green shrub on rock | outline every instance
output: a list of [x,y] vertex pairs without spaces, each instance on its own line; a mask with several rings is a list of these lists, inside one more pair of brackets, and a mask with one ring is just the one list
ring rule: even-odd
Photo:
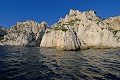
[[61,28],[62,31],[67,31],[69,29],[66,29],[63,25]]
[[59,27],[55,27],[54,30],[60,30],[60,28]]

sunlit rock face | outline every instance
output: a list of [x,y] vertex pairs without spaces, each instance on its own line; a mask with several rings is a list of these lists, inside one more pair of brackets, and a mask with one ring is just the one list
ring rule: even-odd
[[87,11],[81,12],[77,10],[70,10],[70,12],[64,17],[66,18],[60,18],[58,22],[54,24],[50,27],[46,24],[48,23],[43,22],[39,24],[39,23],[32,21],[21,22],[17,22],[16,26],[11,27],[13,28],[7,29],[7,35],[4,35],[4,39],[0,41],[0,44],[3,45],[14,45],[27,46],[31,46],[50,47],[55,47],[60,50],[73,50],[91,48],[113,48],[120,47],[120,16],[115,17],[111,17],[107,19],[103,20],[98,16],[96,16],[96,12],[91,10]]
[[104,20],[108,25],[109,28],[115,30],[120,30],[120,16],[116,16],[118,17],[111,17],[107,19]]
[[6,45],[12,45],[27,46],[39,46],[43,35],[44,35],[44,33],[47,27],[50,27],[47,25],[48,24],[44,22],[40,23],[40,24],[34,21],[29,20],[31,21],[21,22],[17,22],[16,26],[14,26],[7,30],[7,35],[5,35],[3,40],[1,40],[1,44]]
[[65,30],[65,27],[63,30],[59,30],[55,29],[57,30],[52,30],[48,32],[44,33],[46,34],[44,35],[40,45],[40,47],[55,47],[60,50],[75,50],[80,48],[80,43],[75,31],[71,28],[73,27],[68,26],[68,28],[67,26]]
[[[78,49],[78,46],[80,49],[89,48],[111,48],[120,47],[120,30],[119,24],[120,18],[118,17],[113,17],[109,19],[103,20],[101,20],[99,16],[96,16],[96,12],[91,10],[90,11],[80,12],[77,10],[70,10],[69,14],[66,15],[65,18],[60,18],[58,22],[53,25],[52,26],[52,31],[51,29],[50,33],[45,33],[42,40],[41,47],[57,47],[58,49],[69,50],[74,50]],[[111,25],[107,24],[110,23],[111,23]]]

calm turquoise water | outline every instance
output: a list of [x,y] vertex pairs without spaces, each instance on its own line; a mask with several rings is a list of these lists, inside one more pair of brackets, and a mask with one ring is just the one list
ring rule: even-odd
[[0,80],[120,80],[120,49],[102,49],[104,50],[93,49],[78,51],[57,51],[56,49],[48,48],[42,48],[42,49],[35,47],[37,48],[29,47],[25,47],[7,46],[0,46]]

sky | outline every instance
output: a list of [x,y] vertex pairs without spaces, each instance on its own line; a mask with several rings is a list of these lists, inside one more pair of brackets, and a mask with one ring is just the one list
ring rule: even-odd
[[72,9],[82,11],[91,10],[95,10],[97,13],[97,15],[102,17],[103,18],[107,18],[113,16],[119,16],[120,14],[120,0],[0,0],[0,26],[9,27],[16,25],[16,22],[23,22],[27,20],[33,20],[40,23],[40,22],[44,21],[48,23],[50,26],[58,21],[60,17],[64,18],[66,14],[68,14],[71,8]]

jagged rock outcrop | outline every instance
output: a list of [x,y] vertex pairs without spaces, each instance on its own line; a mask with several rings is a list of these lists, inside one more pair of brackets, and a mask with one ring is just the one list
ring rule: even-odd
[[107,19],[104,20],[108,25],[109,28],[115,30],[120,30],[120,16],[115,16],[117,17],[111,17]]
[[30,21],[22,22],[17,22],[16,26],[14,26],[7,30],[7,35],[5,35],[3,40],[0,41],[2,45],[12,45],[27,46],[39,46],[45,31],[47,27],[50,27],[47,25],[48,24],[44,22],[40,23],[40,24],[31,20]]
[[[54,37],[52,40],[54,40],[56,41],[55,38],[58,40],[54,43],[54,47],[56,47],[58,48],[58,43],[60,47],[64,49],[63,50],[72,50],[78,49],[78,47],[76,48],[76,44],[74,44],[71,43],[74,43],[79,42],[77,43],[80,49],[88,48],[111,48],[120,47],[120,33],[119,17],[115,17],[111,19],[101,20],[99,16],[96,16],[96,12],[91,10],[90,11],[80,12],[77,10],[70,10],[69,14],[65,16],[65,18],[64,19],[60,18],[60,20],[52,26],[53,30],[48,34],[45,33],[42,40],[44,42],[44,41],[47,42],[46,46],[45,43],[42,43],[40,44],[45,46],[40,46],[43,47],[48,47],[47,44],[49,44],[49,43],[53,41],[51,41],[49,42],[47,38],[44,37],[47,36],[51,36],[55,34],[56,36],[56,34],[60,36],[58,39],[58,37]],[[67,29],[69,30],[69,32],[67,31],[62,31],[61,32],[62,28]],[[53,48],[52,43],[51,46],[50,45],[48,46]],[[70,30],[68,28],[69,27],[73,30]],[[113,24],[111,25],[107,24],[109,23]],[[72,31],[74,31],[75,34],[73,34]],[[73,35],[71,36],[71,33]],[[72,44],[70,46],[69,44]],[[66,46],[66,48],[64,48],[65,46]],[[54,32],[56,33],[51,33]],[[72,37],[68,37],[70,36]],[[57,31],[54,31],[55,30]],[[75,36],[77,37],[74,37]]]
[[27,46],[31,46],[50,47],[56,47],[57,49],[64,50],[73,50],[91,48],[115,48],[120,47],[120,16],[108,18],[108,19],[103,20],[98,16],[96,16],[96,12],[91,10],[89,11],[81,12],[77,10],[70,10],[69,14],[66,15],[65,18],[60,18],[58,22],[58,23],[53,24],[51,29],[45,22],[40,23],[40,24],[33,21],[19,22],[18,21],[17,25],[7,30],[7,35],[4,35],[4,39],[0,41],[0,44],[5,45],[14,45]]

